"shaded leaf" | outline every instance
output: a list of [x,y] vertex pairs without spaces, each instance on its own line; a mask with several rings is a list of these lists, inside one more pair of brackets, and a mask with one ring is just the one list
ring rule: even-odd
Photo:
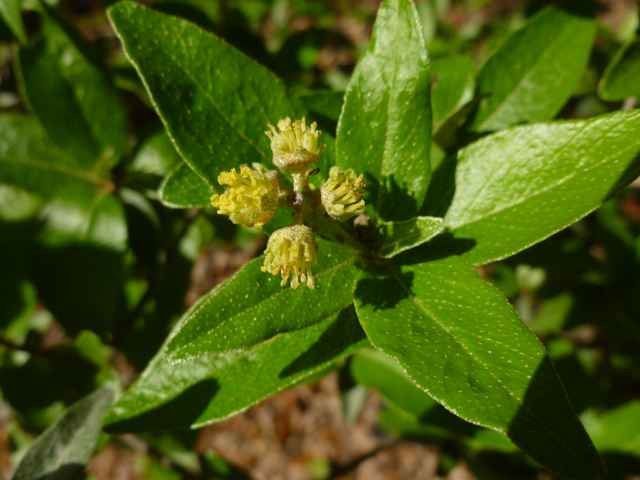
[[0,16],[18,40],[23,44],[26,40],[26,35],[21,16],[20,5],[21,4],[20,0],[2,0],[0,3]]
[[504,433],[519,447],[551,471],[570,478],[589,479],[600,477],[603,473],[599,457],[571,406],[558,376],[541,343],[520,319],[499,291],[482,281],[471,267],[457,257],[441,257],[423,247],[396,258],[406,265],[393,264],[375,265],[364,270],[356,290],[356,309],[362,325],[373,345],[398,361],[412,381],[452,412],[466,420]]
[[640,174],[640,135],[640,111],[625,111],[581,121],[558,122],[513,128],[486,137],[466,147],[441,164],[425,202],[425,215],[445,216],[445,223],[461,247],[466,259],[476,266],[507,257],[536,243],[573,223],[595,209]]
[[[287,117],[294,119],[303,117],[306,113],[299,100],[287,91],[284,85],[276,76],[217,37],[184,20],[162,14],[132,2],[120,2],[109,9],[109,16],[129,58],[139,72],[162,119],[181,156],[204,180],[214,191],[223,192],[217,181],[218,173],[258,161],[270,166],[272,157],[269,138],[264,134],[268,124],[276,124],[278,120]],[[333,143],[328,138],[325,142],[329,147],[318,164],[324,178],[333,157]],[[311,180],[320,184],[321,177]]]
[[340,92],[328,91],[326,92],[313,92],[300,95],[300,99],[306,108],[311,112],[315,114],[319,114],[327,118],[336,122],[338,121],[341,113],[344,100],[345,92]]
[[172,208],[183,208],[196,207],[205,208],[211,206],[210,199],[213,194],[214,190],[194,171],[187,164],[182,162],[170,173],[166,176],[160,188],[160,198],[163,204]]
[[431,139],[430,84],[428,59],[421,28],[413,2],[409,0],[387,0],[380,6],[369,48],[356,67],[347,90],[337,136],[337,164],[344,169],[353,168],[356,172],[365,174],[367,186],[365,197],[370,215],[376,213],[385,221],[406,220],[414,216],[423,200],[430,174],[429,158]]
[[[497,130],[511,125],[549,120],[555,116],[568,99],[579,82],[587,64],[596,28],[595,20],[585,11],[557,6],[548,7],[540,12],[521,29],[512,34],[480,70],[477,81],[477,96],[488,95],[480,104],[471,128],[480,131]],[[586,5],[590,2],[574,2]]]
[[27,452],[13,475],[12,480],[32,480],[37,479],[58,480],[66,480],[72,477],[83,469],[85,464],[89,461],[100,438],[102,421],[114,399],[114,391],[108,386],[97,391],[70,407],[63,417],[42,434]]
[[118,92],[108,71],[101,63],[99,57],[79,35],[47,8],[43,8],[45,35],[41,40],[20,50],[19,61],[25,92],[29,102],[51,139],[64,151],[75,157],[82,169],[99,173],[102,168],[114,165],[125,151],[127,140],[127,118],[125,109]]
[[[115,432],[130,432],[185,427],[197,427],[221,420],[246,409],[272,394],[298,383],[330,366],[368,343],[355,315],[354,308],[350,306],[313,326],[276,336],[270,340],[245,350],[218,354],[175,365],[164,364],[165,349],[159,352],[136,383],[130,388],[113,408],[105,420],[106,431]],[[191,312],[196,311],[207,298],[192,307]]]
[[640,38],[635,37],[620,48],[605,71],[601,80],[598,86],[598,92],[601,98],[605,100],[612,101],[623,100],[628,97],[636,96],[640,96]]
[[169,362],[187,361],[208,354],[247,347],[267,340],[276,335],[311,326],[325,319],[336,312],[343,309],[353,301],[353,292],[358,271],[355,267],[356,257],[352,250],[334,243],[319,240],[318,266],[313,268],[313,275],[316,285],[313,291],[303,284],[296,289],[280,285],[281,277],[260,271],[265,258],[258,258],[248,264],[232,278],[203,297],[198,309],[185,316],[181,326],[169,342],[166,355]]
[[381,239],[380,256],[384,258],[390,258],[402,252],[420,245],[426,242],[440,233],[444,230],[445,226],[443,219],[435,217],[417,217],[403,222],[389,223],[383,224],[380,228]]

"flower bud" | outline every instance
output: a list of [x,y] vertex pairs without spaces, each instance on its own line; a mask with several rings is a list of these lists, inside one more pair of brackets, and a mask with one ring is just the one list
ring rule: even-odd
[[272,125],[268,125],[270,131],[264,133],[271,139],[271,146],[273,154],[273,162],[277,167],[288,170],[294,173],[302,172],[310,165],[318,161],[324,146],[319,147],[317,141],[321,135],[321,131],[316,130],[317,124],[313,123],[310,127],[306,126],[304,117],[300,120],[295,121],[292,126],[290,118],[288,118],[278,121],[279,134]]
[[212,205],[218,208],[218,213],[228,215],[233,223],[251,227],[260,228],[274,216],[278,206],[278,187],[276,177],[270,178],[267,172],[263,173],[258,169],[254,170],[245,165],[240,165],[240,173],[236,173],[235,168],[229,172],[222,172],[217,179],[220,184],[229,186],[223,195],[214,194],[211,198]]
[[357,177],[353,169],[342,171],[339,167],[335,166],[330,169],[329,178],[321,188],[321,196],[322,202],[328,214],[333,218],[342,221],[354,216],[364,213],[365,203],[361,198],[363,194],[362,190],[364,186],[363,179],[363,175]]
[[313,232],[309,227],[302,225],[295,225],[277,230],[270,236],[265,253],[265,261],[261,271],[275,275],[282,274],[281,286],[285,286],[289,278],[290,273],[293,272],[291,283],[291,288],[296,289],[299,285],[299,274],[301,282],[313,290],[315,286],[310,267],[317,265],[317,257],[318,247]]

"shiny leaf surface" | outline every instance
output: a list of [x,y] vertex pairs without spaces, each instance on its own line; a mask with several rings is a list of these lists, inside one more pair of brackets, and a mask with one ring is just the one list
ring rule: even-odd
[[346,93],[344,106],[338,127],[337,146],[337,164],[344,169],[352,168],[358,173],[364,173],[367,186],[365,197],[370,215],[377,214],[385,221],[407,220],[415,215],[424,197],[430,174],[429,158],[431,138],[430,83],[428,59],[420,24],[413,2],[409,0],[387,0],[380,6],[369,48],[356,67]]
[[160,198],[163,204],[172,208],[182,208],[197,207],[203,208],[211,206],[210,199],[213,194],[213,189],[194,171],[185,163],[181,162],[164,180],[160,188]]
[[390,258],[404,251],[418,246],[426,242],[443,231],[445,227],[444,220],[436,217],[415,217],[415,218],[402,222],[391,223],[383,224],[380,229],[381,239],[380,256],[384,258]]

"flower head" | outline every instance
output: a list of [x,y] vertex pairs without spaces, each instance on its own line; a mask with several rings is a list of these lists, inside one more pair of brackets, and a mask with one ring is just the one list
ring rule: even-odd
[[319,160],[323,147],[318,146],[318,139],[321,135],[321,131],[316,130],[318,124],[314,123],[309,127],[306,126],[305,119],[295,121],[292,126],[289,116],[288,118],[279,121],[278,124],[279,133],[272,125],[268,125],[270,130],[266,134],[271,140],[271,146],[273,153],[273,163],[278,167],[294,172],[302,172],[310,165]]
[[295,225],[280,229],[273,233],[269,239],[265,253],[265,260],[264,265],[261,269],[274,275],[282,274],[282,287],[286,284],[292,271],[291,288],[296,289],[299,285],[299,274],[301,282],[306,283],[312,290],[315,286],[310,267],[317,265],[317,257],[318,247],[313,232],[309,227],[302,225]]
[[321,196],[322,202],[327,212],[332,218],[342,221],[354,216],[364,213],[365,203],[361,198],[363,194],[362,190],[364,186],[362,174],[358,178],[352,168],[345,171],[336,166],[330,168],[329,179],[321,188]]
[[220,184],[229,186],[223,195],[214,194],[211,198],[212,206],[219,208],[218,213],[229,215],[232,222],[246,226],[260,228],[272,218],[278,208],[278,188],[276,176],[268,175],[264,168],[251,169],[246,165],[240,165],[240,173],[236,172],[235,168],[228,172],[222,172],[217,179]]

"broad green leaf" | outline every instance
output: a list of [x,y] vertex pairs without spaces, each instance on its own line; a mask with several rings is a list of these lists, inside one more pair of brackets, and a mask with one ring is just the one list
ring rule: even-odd
[[466,55],[461,55],[450,58],[439,59],[432,62],[430,66],[432,82],[431,101],[432,106],[434,131],[438,130],[443,122],[460,107],[473,99],[475,86],[475,71],[471,61]]
[[30,105],[53,141],[62,150],[75,157],[83,169],[99,173],[102,168],[114,165],[124,152],[127,142],[127,120],[126,111],[107,68],[100,64],[100,58],[81,37],[47,8],[42,8],[46,34],[37,42],[20,50],[19,61],[25,92]]
[[1,115],[0,120],[0,139],[0,181],[17,186],[31,192],[47,197],[52,197],[76,189],[85,189],[89,184],[105,188],[108,184],[108,180],[86,171],[75,159],[65,154],[53,144],[37,120],[31,117],[8,115]]
[[602,475],[602,466],[598,455],[571,406],[555,369],[540,342],[522,321],[499,291],[481,280],[473,268],[457,257],[443,257],[439,252],[425,247],[395,258],[405,264],[385,264],[373,265],[364,270],[356,288],[356,309],[362,325],[373,345],[398,361],[411,380],[449,410],[467,421],[496,430],[507,435],[511,441],[548,469],[561,475],[577,479],[593,479]]
[[109,387],[104,387],[71,406],[63,416],[41,435],[27,452],[13,475],[12,480],[30,480],[37,479],[58,480],[66,480],[72,478],[82,470],[91,457],[97,445],[101,435],[101,424],[114,399],[114,391]]
[[587,65],[596,27],[595,20],[581,11],[572,11],[559,6],[550,6],[539,13],[525,26],[510,36],[501,47],[480,70],[477,81],[478,86],[477,95],[488,95],[481,102],[471,127],[478,131],[498,130],[515,124],[538,122],[552,119],[566,102],[577,85]]
[[355,284],[359,271],[355,268],[356,256],[352,250],[331,242],[319,240],[318,266],[313,267],[313,276],[316,285],[313,291],[303,284],[296,289],[280,285],[281,277],[260,271],[265,258],[258,258],[249,263],[231,279],[212,291],[200,303],[199,308],[186,316],[179,329],[169,342],[167,349],[167,359],[170,363],[190,360],[208,354],[247,347],[267,340],[276,335],[314,325],[352,303]]
[[160,198],[163,204],[172,208],[207,207],[211,206],[210,199],[213,194],[213,190],[195,171],[190,168],[188,164],[182,162],[170,173],[166,176],[160,188]]
[[380,252],[380,256],[384,258],[390,258],[404,251],[418,246],[426,242],[440,233],[444,230],[445,226],[443,219],[435,217],[416,217],[407,221],[383,224],[380,228],[381,241]]
[[[189,427],[196,428],[228,417],[244,410],[275,393],[296,384],[321,371],[367,344],[367,339],[358,322],[352,305],[313,326],[276,336],[270,340],[245,350],[218,354],[175,365],[167,365],[164,361],[165,351],[161,350],[152,361],[140,378],[112,409],[105,421],[106,430],[112,432],[134,432],[172,428]],[[196,311],[207,298],[194,305],[190,312]]]
[[33,259],[34,278],[40,298],[70,334],[74,335],[82,329],[90,329],[104,332],[112,326],[118,314],[123,270],[123,258],[127,244],[127,227],[122,205],[112,194],[96,193],[91,189],[72,191],[68,196],[56,198],[45,207],[42,215],[43,227],[38,237]]
[[[162,14],[132,2],[121,2],[109,9],[109,16],[116,32],[121,39],[126,53],[142,77],[156,108],[181,156],[206,182],[216,192],[224,191],[217,182],[218,173],[258,161],[270,166],[272,155],[269,138],[265,134],[268,124],[276,125],[284,117],[302,118],[306,113],[297,97],[287,92],[285,86],[276,76],[217,37],[184,20]],[[323,138],[328,147],[318,165],[324,178],[328,173],[329,160],[333,157],[333,141]],[[313,118],[307,117],[308,124]]]
[[434,174],[434,181],[427,195],[423,215],[444,216],[447,228],[454,234],[456,245],[470,264],[479,265],[507,257],[544,239],[590,213],[640,174],[640,142],[640,111],[625,111],[585,120],[532,125],[508,129],[486,137],[466,147],[444,162]]
[[20,0],[0,0],[0,17],[6,24],[18,40],[23,44],[26,40],[26,35],[21,16],[20,5],[21,4]]
[[635,37],[619,49],[605,71],[598,87],[598,93],[604,100],[613,101],[623,100],[628,97],[640,96],[640,38]]
[[423,199],[430,175],[429,157],[431,140],[430,81],[428,59],[421,28],[413,2],[409,0],[386,0],[379,9],[369,49],[356,67],[346,93],[344,106],[338,127],[337,146],[337,164],[344,169],[352,168],[359,174],[364,172],[367,185],[365,197],[370,215],[376,213],[385,221],[407,220],[415,215]]
[[300,95],[300,99],[305,107],[311,112],[315,114],[319,114],[327,118],[336,122],[338,121],[341,113],[344,100],[345,92],[340,92],[328,91],[326,92],[313,92]]

